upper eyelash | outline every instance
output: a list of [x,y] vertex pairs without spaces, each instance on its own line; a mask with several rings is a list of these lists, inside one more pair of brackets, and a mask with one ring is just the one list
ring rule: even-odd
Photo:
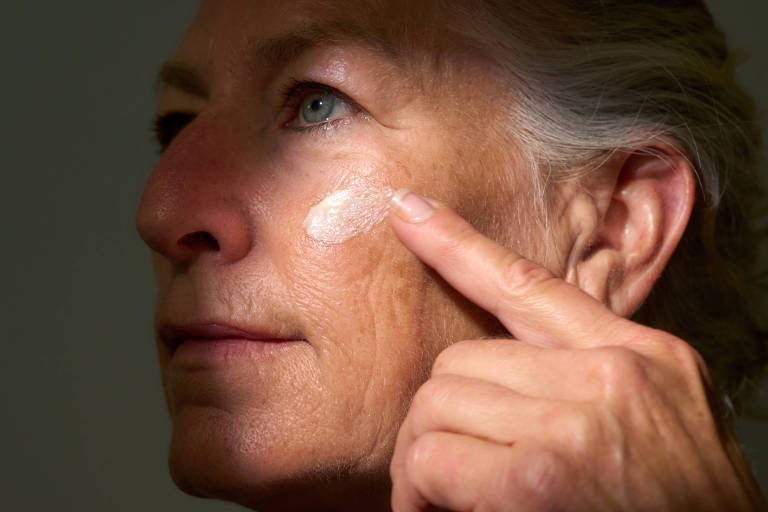
[[317,82],[307,81],[302,81],[292,78],[286,86],[282,89],[281,94],[283,101],[282,107],[286,108],[294,105],[308,93],[321,91],[329,93],[341,99],[354,108],[363,109],[351,98],[342,92],[331,86]]
[[[321,91],[331,94],[341,99],[355,112],[367,114],[366,110],[361,107],[358,103],[347,95],[333,87],[321,83],[309,81],[300,81],[296,79],[292,79],[281,91],[282,103],[282,109],[296,109],[301,101],[309,93]],[[191,113],[181,112],[171,112],[158,116],[154,119],[152,129],[154,137],[158,144],[160,153],[165,151],[177,134],[169,134],[168,124],[172,121],[183,117],[187,121],[184,126],[193,120],[195,115]],[[344,119],[335,119],[323,123],[293,128],[298,131],[309,132],[331,128]],[[294,114],[289,122],[296,118]]]
[[[297,109],[301,101],[307,94],[320,91],[329,93],[344,101],[354,112],[367,114],[367,111],[354,100],[344,93],[331,86],[317,82],[309,81],[302,81],[292,78],[286,86],[281,90],[282,104],[282,109],[289,109],[293,110]],[[308,131],[326,127],[335,120],[332,120],[325,123],[320,123],[303,127],[296,127],[297,130],[304,131]],[[288,122],[292,121],[296,118],[295,113]]]

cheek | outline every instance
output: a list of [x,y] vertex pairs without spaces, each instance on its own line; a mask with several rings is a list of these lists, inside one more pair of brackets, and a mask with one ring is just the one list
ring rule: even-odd
[[[316,359],[324,409],[336,411],[325,418],[341,429],[353,429],[357,432],[388,428],[386,435],[369,435],[366,439],[384,439],[394,435],[413,391],[425,379],[435,355],[452,340],[487,335],[486,318],[439,280],[395,238],[385,218],[389,191],[403,187],[433,191],[436,198],[458,206],[455,187],[448,187],[449,170],[435,168],[434,157],[425,162],[412,157],[399,160],[369,144],[364,148],[306,145],[298,151],[296,146],[274,158],[275,166],[267,170],[270,194],[261,194],[253,217],[259,220],[260,252],[279,279],[281,300],[290,305],[302,333],[311,343]],[[360,411],[377,411],[381,418],[366,426],[360,425]],[[400,156],[409,156],[401,147]],[[262,181],[259,190],[268,190]]]
[[316,205],[311,208],[304,220],[303,225],[306,235],[318,243],[326,245],[343,243],[349,239],[367,232],[382,222],[389,211],[389,202],[393,194],[392,189],[358,186],[333,192]]
[[[340,324],[358,324],[371,322],[376,307],[377,283],[392,273],[388,269],[395,259],[393,249],[397,243],[385,220],[393,184],[404,181],[398,167],[384,164],[385,159],[370,148],[363,159],[360,152],[331,150],[327,149],[292,153],[302,155],[282,158],[280,166],[287,170],[282,177],[275,178],[274,195],[268,206],[269,215],[258,216],[267,220],[263,226],[266,249],[272,256],[271,263],[287,288],[291,300],[300,310],[305,329],[326,332],[332,325],[336,331]],[[364,330],[364,326],[358,325],[358,331]],[[331,340],[338,344],[346,340]]]
[[362,185],[359,179],[352,187],[330,192],[322,202],[312,198],[291,221],[290,238],[286,239],[282,253],[291,257],[276,262],[288,286],[295,305],[300,308],[306,330],[315,331],[317,346],[335,352],[341,351],[356,360],[355,369],[359,368],[361,362],[354,354],[360,355],[387,334],[380,329],[392,320],[390,310],[407,307],[418,301],[418,287],[411,286],[407,298],[404,292],[405,285],[418,279],[421,269],[395,239],[386,222],[389,188],[380,184]]
[[385,166],[377,158],[361,159],[347,158],[316,158],[305,173],[301,169],[304,160],[294,161],[291,172],[305,177],[305,181],[281,184],[280,188],[292,197],[291,205],[272,204],[275,219],[280,219],[280,230],[271,231],[269,244],[274,267],[285,287],[286,298],[296,311],[302,331],[312,344],[317,356],[325,389],[333,395],[345,422],[359,421],[355,411],[371,407],[399,415],[399,406],[385,404],[387,396],[391,404],[405,403],[421,367],[427,366],[421,345],[421,307],[426,289],[424,267],[399,242],[391,231],[385,218],[391,189],[409,182],[398,166]]

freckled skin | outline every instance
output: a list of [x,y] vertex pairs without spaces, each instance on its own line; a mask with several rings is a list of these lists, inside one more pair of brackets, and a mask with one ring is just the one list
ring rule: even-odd
[[388,203],[394,193],[388,189],[381,190],[358,187],[333,192],[319,203],[311,208],[303,224],[306,234],[321,243],[328,244],[338,244],[367,231],[384,220],[389,210]]
[[[397,432],[415,388],[425,379],[436,354],[451,342],[500,333],[497,323],[443,283],[396,240],[386,223],[338,245],[319,244],[306,235],[301,225],[310,207],[332,192],[361,182],[371,186],[420,190],[460,211],[474,210],[501,192],[489,177],[481,155],[475,161],[459,156],[472,146],[478,155],[490,154],[478,123],[445,117],[467,86],[479,91],[477,83],[452,82],[439,91],[416,89],[386,60],[354,45],[312,50],[275,76],[249,67],[247,38],[257,41],[287,31],[303,22],[298,12],[321,16],[292,1],[288,16],[274,2],[235,0],[227,2],[206,1],[183,41],[175,59],[199,73],[212,92],[206,101],[169,88],[161,97],[159,112],[192,111],[198,116],[170,145],[149,179],[137,217],[139,231],[152,248],[158,284],[157,321],[194,321],[206,317],[244,319],[285,335],[306,338],[308,343],[291,346],[253,365],[246,362],[215,371],[171,372],[168,349],[157,342],[163,383],[173,425],[169,462],[174,481],[187,493],[237,502],[261,510],[320,510],[332,503],[346,502],[350,510],[388,510],[389,497],[388,466]],[[289,77],[308,78],[337,87],[370,110],[372,120],[357,119],[325,134],[296,134],[282,127],[277,92]],[[206,253],[183,263],[164,250],[164,243],[200,229],[219,235],[222,255]],[[468,110],[490,123],[495,110],[491,91]],[[223,261],[228,246],[236,256]],[[487,210],[489,219],[502,212]]]

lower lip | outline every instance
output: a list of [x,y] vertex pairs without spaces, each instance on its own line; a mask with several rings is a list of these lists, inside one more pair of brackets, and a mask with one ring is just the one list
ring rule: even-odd
[[170,362],[173,366],[196,367],[216,366],[234,363],[238,361],[261,358],[299,343],[306,343],[305,340],[274,339],[256,340],[237,338],[221,338],[217,339],[188,339],[182,342],[174,351]]

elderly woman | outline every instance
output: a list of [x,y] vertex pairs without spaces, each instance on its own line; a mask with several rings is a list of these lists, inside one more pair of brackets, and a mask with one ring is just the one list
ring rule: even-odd
[[749,268],[757,245],[745,222],[756,199],[756,129],[751,101],[734,83],[723,37],[701,1],[578,0],[329,1],[205,0],[173,60],[163,68],[157,132],[164,153],[148,182],[137,216],[138,231],[153,251],[158,285],[156,324],[163,384],[173,424],[169,463],[174,482],[191,495],[232,501],[257,510],[515,510],[758,510],[766,505],[726,423],[766,362],[766,339],[749,312]]

